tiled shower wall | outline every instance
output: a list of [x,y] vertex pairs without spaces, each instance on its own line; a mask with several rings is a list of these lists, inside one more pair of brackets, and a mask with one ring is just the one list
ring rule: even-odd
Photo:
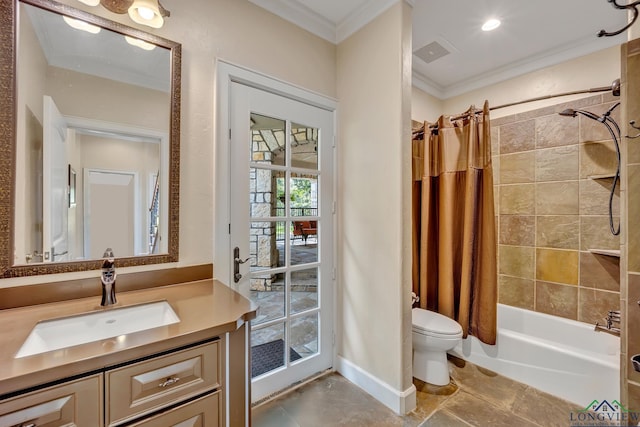
[[[631,362],[631,358],[640,353],[640,227],[638,227],[638,218],[640,218],[640,138],[636,139],[624,138],[623,150],[625,162],[624,174],[626,181],[626,190],[623,198],[626,203],[626,226],[623,230],[623,250],[626,254],[626,263],[623,277],[626,281],[623,285],[622,299],[623,303],[623,318],[625,322],[622,337],[621,368],[622,384],[622,400],[627,408],[635,412],[640,412],[640,372],[636,370]],[[622,46],[622,84],[624,91],[626,109],[623,124],[623,134],[634,136],[640,132],[628,125],[630,120],[640,123],[640,39],[636,39]]]
[[[620,239],[610,233],[608,214],[609,194],[613,179],[598,176],[614,174],[616,165],[614,144],[609,133],[602,124],[581,116],[574,118],[557,115],[566,108],[582,109],[601,114],[620,99],[608,93],[492,120],[492,146],[498,237],[499,302],[509,305],[585,322],[593,323],[605,317],[608,310],[620,310],[620,258],[592,253],[590,249],[620,249]],[[619,191],[614,197],[614,226],[619,223]],[[612,116],[619,122],[620,110],[618,106]]]

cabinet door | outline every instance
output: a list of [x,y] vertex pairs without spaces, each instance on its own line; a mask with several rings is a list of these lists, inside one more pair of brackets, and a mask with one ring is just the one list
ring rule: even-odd
[[106,389],[106,424],[110,426],[118,424],[195,396],[209,390],[220,388],[220,370],[219,341],[207,344],[119,368],[105,373]]
[[169,411],[132,425],[131,427],[215,427],[220,426],[220,413],[219,409],[220,399],[220,391],[213,394],[198,399]]
[[63,426],[67,427],[78,426],[103,426],[102,407],[103,398],[102,375],[98,374],[93,376],[55,386],[9,399],[0,403],[0,427],[26,426],[53,427]]

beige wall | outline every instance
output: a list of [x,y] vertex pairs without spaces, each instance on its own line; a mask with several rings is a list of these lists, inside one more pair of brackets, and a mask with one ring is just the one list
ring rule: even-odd
[[169,134],[169,124],[167,118],[170,112],[170,95],[165,92],[132,85],[56,67],[47,67],[47,73],[45,93],[53,98],[60,112],[64,115],[98,120],[125,125],[137,126]]
[[412,87],[411,104],[411,119],[420,122],[428,121],[431,122],[435,122],[440,115],[443,114],[443,101],[433,96],[414,86]]
[[[163,5],[172,12],[162,29],[156,30],[134,24],[126,15],[115,15],[100,7],[88,7],[75,0],[62,0],[67,4],[181,43],[183,47],[182,64],[181,178],[180,187],[180,242],[179,267],[213,262],[214,218],[213,194],[214,158],[214,74],[216,57],[247,67],[328,96],[336,97],[336,46],[244,0],[191,0],[187,5],[179,0],[164,0]],[[98,277],[98,271],[0,280],[0,287],[62,280],[81,277]],[[158,266],[125,269],[120,272],[154,269]]]
[[25,20],[25,24],[20,26],[20,40],[25,49],[20,49],[17,64],[17,72],[21,77],[17,82],[17,90],[21,95],[20,103],[17,107],[16,138],[20,141],[28,141],[28,143],[16,145],[16,202],[15,228],[18,234],[25,237],[21,239],[16,239],[14,258],[15,263],[25,263],[25,255],[34,251],[37,247],[32,247],[38,235],[30,224],[36,224],[36,208],[34,199],[27,196],[36,185],[37,172],[31,168],[37,160],[32,157],[38,154],[29,148],[39,146],[41,151],[42,143],[41,128],[43,109],[43,100],[42,96],[45,87],[46,61],[29,20]]
[[[457,114],[464,111],[471,105],[481,106],[485,99],[489,101],[490,107],[542,96],[611,85],[614,80],[620,77],[620,47],[612,47],[585,56],[489,86],[448,99],[443,102],[443,114]],[[550,99],[492,111],[491,118],[524,112],[565,101],[586,96],[585,95],[571,97]]]
[[408,110],[410,97],[410,62],[400,54],[402,47],[411,52],[405,36],[411,33],[409,9],[405,2],[399,2],[338,46],[338,96],[340,100],[338,166],[339,184],[337,197],[339,209],[338,229],[339,266],[337,351],[340,356],[398,391],[404,391],[411,387],[410,248],[411,242],[408,230],[410,207],[410,114]]

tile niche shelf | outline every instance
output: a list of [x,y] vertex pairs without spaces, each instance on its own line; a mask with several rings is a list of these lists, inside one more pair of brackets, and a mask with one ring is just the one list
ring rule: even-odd
[[596,254],[619,258],[621,256],[620,254],[620,250],[608,249],[589,249],[589,252]]
[[[593,248],[588,251],[595,254],[596,254],[620,258],[620,250],[608,249],[603,249]],[[614,179],[617,174],[615,173],[610,173],[606,174],[600,174],[588,175],[589,179],[595,180]]]
[[611,173],[607,174],[600,174],[588,175],[588,178],[594,180],[608,179],[612,179],[615,178],[616,174],[614,173]]

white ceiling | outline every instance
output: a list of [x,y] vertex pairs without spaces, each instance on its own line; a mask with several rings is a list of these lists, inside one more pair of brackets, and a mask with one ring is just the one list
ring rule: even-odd
[[[74,29],[65,23],[60,15],[25,3],[20,3],[20,15],[21,19],[30,21],[49,65],[160,91],[168,93],[170,89],[171,61],[171,54],[168,49],[159,47],[150,51],[140,49],[127,43],[121,34],[103,28],[97,35]],[[29,26],[24,21],[21,25]]]
[[[615,37],[596,37],[599,30],[617,31],[627,23],[626,11],[616,10],[608,0],[404,0],[413,5],[413,52],[430,43],[437,42],[451,53],[428,64],[414,54],[413,59],[413,85],[441,99],[446,99],[459,94],[619,44],[626,39],[625,33]],[[334,43],[339,43],[394,4],[399,0],[249,0],[254,3]],[[492,32],[481,32],[480,25],[491,16],[502,20],[502,25]]]

